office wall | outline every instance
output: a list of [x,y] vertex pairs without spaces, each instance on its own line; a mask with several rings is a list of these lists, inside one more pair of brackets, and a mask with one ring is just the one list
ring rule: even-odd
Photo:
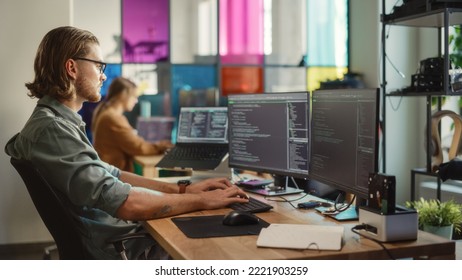
[[9,163],[9,159],[2,150],[9,138],[19,131],[29,116],[36,102],[28,97],[24,83],[33,80],[33,63],[38,44],[45,33],[56,26],[69,25],[70,21],[70,0],[0,0],[0,83],[1,87],[0,116],[0,144],[1,148],[0,157],[0,193],[0,244],[46,241],[52,240],[34,207],[19,176]]
[[[33,61],[38,44],[45,33],[56,26],[67,25],[72,22],[72,0],[0,0],[0,84],[2,88],[0,107],[0,144],[2,149],[10,137],[20,130],[32,111],[36,101],[26,96],[27,92],[24,83],[33,80]],[[36,212],[21,180],[9,163],[9,158],[0,151],[0,174],[2,182],[0,200],[0,244],[49,241],[51,238]],[[418,165],[418,157],[422,150],[416,135],[421,135],[418,131],[424,124],[418,124],[422,108],[415,99],[403,99],[396,113],[388,105],[387,118],[387,136],[387,172],[397,175],[399,188],[398,201],[402,200],[407,196],[409,187],[409,169]],[[380,83],[380,31],[379,14],[381,0],[351,0],[351,70],[363,73],[367,86],[378,87]],[[413,42],[425,40],[425,36],[420,37],[417,33],[397,27],[397,31],[392,31],[388,42],[391,60],[409,77],[404,79],[392,72],[388,73],[390,85],[406,85],[410,80],[410,75],[415,69],[417,54],[402,53],[403,48],[421,45]],[[388,102],[398,103],[396,98]]]

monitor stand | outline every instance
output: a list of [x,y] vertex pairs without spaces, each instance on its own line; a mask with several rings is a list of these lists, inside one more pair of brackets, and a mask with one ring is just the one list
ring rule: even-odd
[[254,193],[265,196],[278,196],[296,194],[302,193],[303,191],[302,189],[290,187],[288,185],[288,178],[290,177],[286,177],[286,179],[285,186],[279,186],[269,185],[262,187],[246,187],[242,188],[244,191]]
[[229,168],[228,159],[228,155],[226,155],[219,165],[218,166],[218,167],[213,170],[193,170],[192,173],[191,180],[192,182],[196,182],[201,181],[206,179],[223,177],[224,178],[230,178],[232,174],[232,170]]

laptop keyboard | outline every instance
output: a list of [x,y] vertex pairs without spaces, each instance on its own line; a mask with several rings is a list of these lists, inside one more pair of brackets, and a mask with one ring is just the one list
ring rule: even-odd
[[176,147],[168,154],[168,158],[173,159],[186,160],[190,160],[192,159],[197,160],[220,159],[227,153],[227,148],[217,146],[205,145],[199,146]]
[[245,203],[234,203],[229,205],[230,208],[234,210],[238,210],[253,213],[265,212],[270,210],[274,207],[262,201],[261,201],[254,198],[250,197],[249,202]]

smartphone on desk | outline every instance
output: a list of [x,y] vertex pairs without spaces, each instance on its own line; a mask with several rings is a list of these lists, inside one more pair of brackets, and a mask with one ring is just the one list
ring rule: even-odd
[[297,205],[299,209],[311,209],[321,207],[332,207],[332,205],[331,203],[318,201],[310,200],[312,201],[304,202],[300,203]]
[[264,187],[274,182],[272,181],[274,180],[264,179],[249,179],[247,180],[241,180],[237,182],[236,181],[236,185],[240,187],[251,188],[259,188]]

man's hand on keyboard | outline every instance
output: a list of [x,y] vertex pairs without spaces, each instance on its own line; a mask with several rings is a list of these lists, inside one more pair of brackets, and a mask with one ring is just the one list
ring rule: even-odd
[[225,189],[233,187],[236,187],[226,178],[210,178],[212,179],[208,179],[195,183],[192,184],[186,188],[186,193],[197,193],[218,189]]
[[217,189],[209,191],[202,192],[197,195],[202,196],[202,201],[204,204],[204,209],[212,209],[223,208],[233,203],[243,203],[248,202],[247,194],[237,187],[233,186],[225,189]]

